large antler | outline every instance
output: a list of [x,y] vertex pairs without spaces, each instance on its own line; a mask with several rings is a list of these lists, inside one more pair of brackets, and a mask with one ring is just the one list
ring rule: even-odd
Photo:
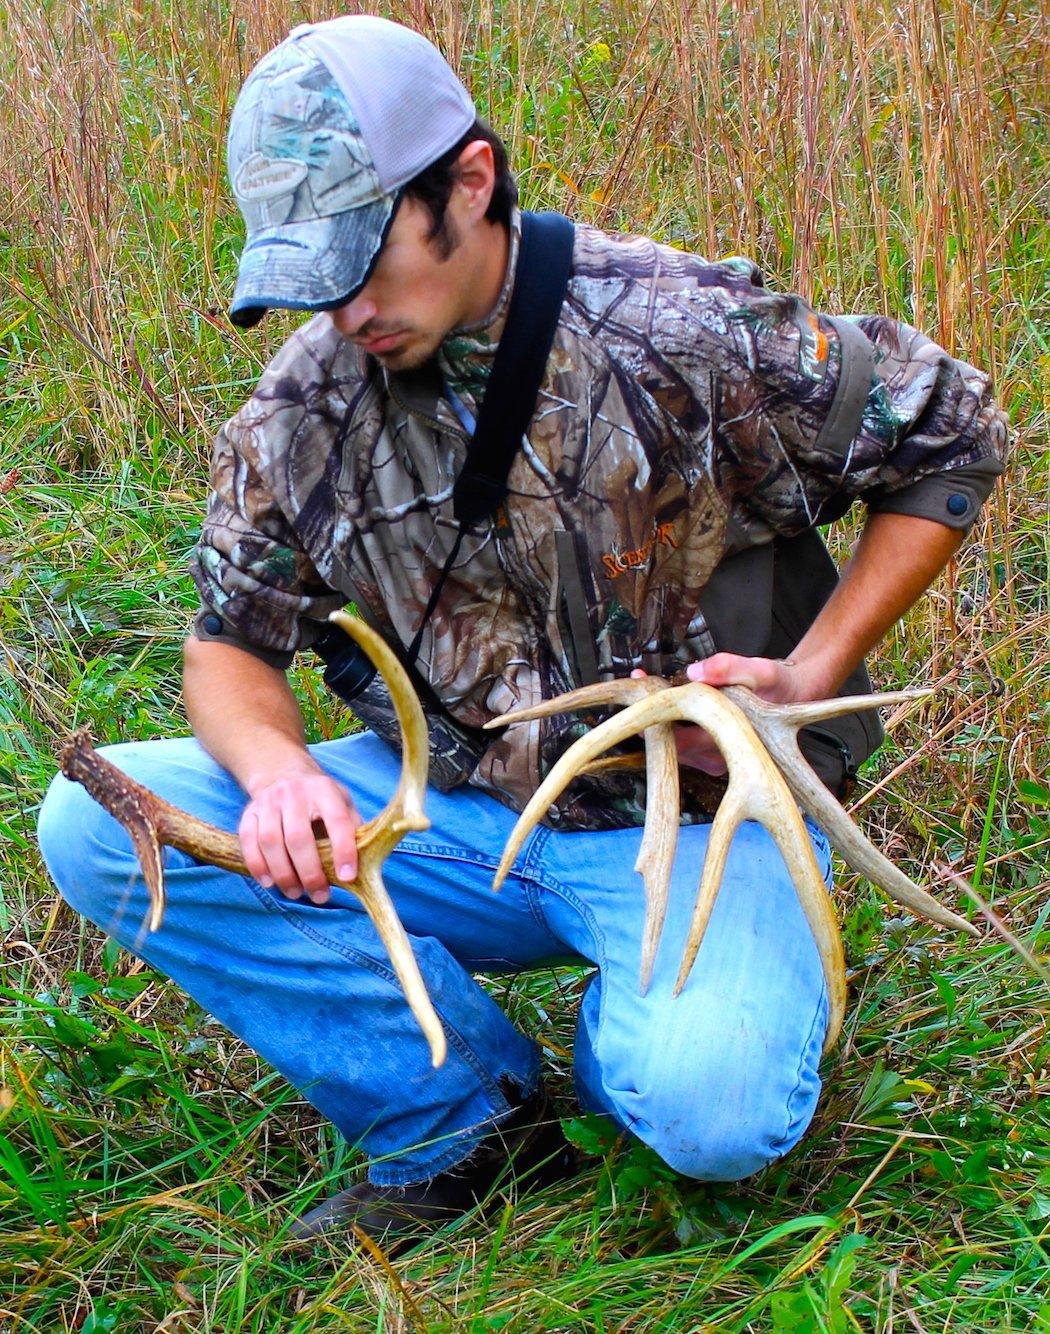
[[808,765],[797,746],[797,730],[807,724],[862,708],[914,699],[928,692],[910,691],[786,706],[766,704],[741,686],[718,691],[699,682],[675,687],[658,678],[604,683],[574,691],[534,707],[516,711],[488,726],[516,723],[571,710],[620,704],[628,707],[575,742],[556,763],[524,809],[510,837],[495,877],[500,886],[530,830],[575,777],[598,768],[600,753],[641,731],[645,737],[648,793],[645,830],[636,869],[643,875],[647,904],[640,983],[643,994],[649,982],[666,909],[679,820],[679,790],[672,728],[677,721],[693,722],[709,731],[729,765],[729,784],[712,825],[706,859],[674,994],[683,987],[703,940],[734,833],[743,819],[756,819],[768,829],[785,860],[819,950],[829,995],[829,1022],[825,1051],[836,1041],[844,1014],[846,986],[842,945],[835,914],[798,810],[798,804],[818,821],[844,859],[913,911],[975,934],[972,927],[909,880],[866,840]]
[[[339,879],[328,839],[318,839],[318,853],[330,883],[352,889],[361,900],[387,950],[407,1000],[428,1041],[434,1067],[441,1065],[446,1055],[446,1041],[406,935],[382,880],[381,864],[405,833],[430,828],[423,807],[429,752],[425,721],[414,691],[400,663],[383,639],[363,621],[338,611],[330,617],[368,653],[390,690],[403,737],[402,769],[397,790],[384,810],[357,830],[358,876],[352,883]],[[161,926],[166,902],[162,847],[174,846],[200,861],[242,874],[248,874],[237,837],[185,813],[136,783],[94,751],[87,730],[79,731],[64,748],[60,762],[67,777],[83,784],[91,795],[125,827],[140,860],[151,902],[148,925],[151,932]]]

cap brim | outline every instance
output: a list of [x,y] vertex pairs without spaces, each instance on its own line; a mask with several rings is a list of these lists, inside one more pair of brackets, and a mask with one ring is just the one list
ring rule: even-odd
[[399,191],[380,200],[330,217],[285,224],[251,234],[240,258],[238,281],[228,315],[239,327],[253,327],[270,308],[315,311],[334,309],[352,299],[367,282],[377,262],[403,191]]

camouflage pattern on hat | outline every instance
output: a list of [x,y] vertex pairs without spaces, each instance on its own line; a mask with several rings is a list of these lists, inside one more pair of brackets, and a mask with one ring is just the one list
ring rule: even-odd
[[272,51],[249,76],[235,106],[227,142],[231,184],[249,231],[230,315],[237,323],[254,323],[270,305],[309,310],[331,309],[347,300],[368,281],[401,195],[384,191],[351,107],[326,66],[299,43],[286,43]]
[[242,327],[256,323],[270,306],[317,311],[336,308],[362,290],[376,264],[405,185],[466,135],[477,117],[470,95],[436,47],[414,30],[375,16],[353,15],[300,26],[263,58],[249,76],[234,107],[228,138],[229,174],[249,231],[230,317]]

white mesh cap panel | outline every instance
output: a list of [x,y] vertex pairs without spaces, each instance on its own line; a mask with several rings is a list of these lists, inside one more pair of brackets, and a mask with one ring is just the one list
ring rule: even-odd
[[381,185],[387,192],[398,189],[455,144],[472,127],[477,115],[471,98],[439,51],[424,37],[400,25],[378,17],[355,15],[297,27],[290,35],[323,60],[350,103],[372,156]]

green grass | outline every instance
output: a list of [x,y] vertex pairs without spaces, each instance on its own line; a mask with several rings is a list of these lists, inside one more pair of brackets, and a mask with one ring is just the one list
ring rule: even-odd
[[[0,11],[4,81],[0,171],[0,905],[0,1331],[596,1330],[979,1331],[1050,1329],[1045,1284],[1050,1195],[1045,984],[993,928],[971,943],[895,917],[868,885],[844,875],[840,903],[853,988],[844,1038],[825,1064],[825,1093],[812,1131],[789,1158],[738,1186],[703,1186],[677,1179],[650,1154],[577,1117],[570,1080],[573,1016],[583,977],[572,969],[487,985],[543,1047],[560,1112],[588,1159],[578,1182],[505,1204],[397,1260],[344,1245],[303,1253],[282,1238],[285,1218],[361,1161],[285,1084],[182,995],[57,905],[34,846],[34,819],[63,735],[84,721],[105,741],[182,732],[177,660],[194,598],[185,566],[205,500],[211,432],[239,403],[293,321],[277,317],[245,337],[220,318],[232,285],[241,229],[221,175],[222,134],[232,96],[253,60],[300,17],[335,11],[274,3],[9,1]],[[939,683],[941,695],[900,721],[865,773],[858,808],[873,838],[922,880],[935,862],[969,877],[1006,929],[1045,957],[1050,809],[1047,778],[1049,395],[1046,91],[1047,35],[1038,4],[874,0],[823,11],[804,0],[627,5],[621,0],[435,4],[384,10],[436,34],[511,147],[526,203],[720,254],[750,253],[771,277],[836,311],[883,310],[919,323],[956,353],[991,369],[1018,431],[1012,472],[951,569],[881,647],[873,669],[879,687]],[[306,665],[295,676],[314,737],[348,725]],[[850,522],[831,535],[840,557],[856,532]]]

